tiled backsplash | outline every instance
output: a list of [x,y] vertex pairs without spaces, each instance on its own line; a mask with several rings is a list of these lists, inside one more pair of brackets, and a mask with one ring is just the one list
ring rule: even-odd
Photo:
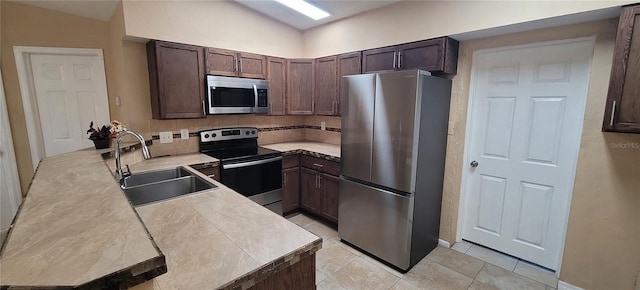
[[[260,145],[307,140],[339,145],[341,132],[340,125],[340,117],[320,116],[279,116],[257,115],[216,115],[201,119],[155,120],[150,120],[149,126],[151,135],[154,140],[153,145],[149,147],[152,156],[172,155],[197,152],[199,139],[197,132],[202,130],[218,128],[241,126],[258,127],[258,141]],[[171,131],[174,135],[173,143],[159,143],[159,132]],[[190,139],[180,139],[180,129],[189,129]],[[325,122],[325,130],[321,130],[321,122]]]

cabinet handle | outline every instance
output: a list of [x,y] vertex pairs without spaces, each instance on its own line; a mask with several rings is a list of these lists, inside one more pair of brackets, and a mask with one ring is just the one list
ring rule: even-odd
[[612,106],[611,114],[610,119],[610,126],[613,126],[614,124],[614,119],[616,108],[616,102],[614,99]]
[[315,183],[316,181],[315,187],[318,188],[318,177],[316,174],[315,179]]
[[209,178],[214,178],[215,176],[215,174],[211,174],[213,175],[208,175]]
[[202,100],[203,115],[207,116],[206,115],[206,113],[205,100]]
[[321,183],[322,185],[321,180],[322,177],[318,175],[318,188],[321,188]]
[[395,70],[396,66],[396,62],[397,52],[394,51],[393,58],[393,67]]
[[322,164],[314,163],[313,164],[313,165],[321,168],[324,166]]
[[398,54],[398,67],[396,68],[401,69],[402,67],[402,52],[401,50]]
[[234,71],[238,71],[238,62],[237,58],[234,57]]
[[242,66],[242,58],[239,58],[238,62],[239,60],[239,72],[242,72],[243,71]]
[[287,181],[287,177],[286,179],[287,174],[285,174],[287,173],[283,174],[283,185],[286,185]]

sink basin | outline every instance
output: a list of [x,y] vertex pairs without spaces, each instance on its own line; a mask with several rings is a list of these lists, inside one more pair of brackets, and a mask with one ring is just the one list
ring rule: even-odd
[[150,171],[139,173],[134,174],[124,178],[122,186],[124,188],[140,185],[146,184],[178,178],[180,177],[191,176],[191,175],[187,170],[182,167],[178,167],[174,168],[161,170]]
[[150,203],[182,196],[210,189],[217,188],[217,186],[197,176],[193,175],[187,170],[181,167],[177,167],[169,170],[164,170],[152,171],[134,174],[125,179],[122,188],[126,196],[133,206],[138,206]]

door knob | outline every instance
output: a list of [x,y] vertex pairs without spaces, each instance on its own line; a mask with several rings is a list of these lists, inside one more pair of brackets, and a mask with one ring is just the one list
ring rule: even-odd
[[480,164],[476,161],[472,161],[470,164],[470,166],[475,168],[476,167]]

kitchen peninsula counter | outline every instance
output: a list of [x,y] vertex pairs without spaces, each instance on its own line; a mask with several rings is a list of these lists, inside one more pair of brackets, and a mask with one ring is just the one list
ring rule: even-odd
[[[141,283],[141,289],[245,289],[274,282],[272,278],[278,273],[287,273],[315,285],[315,252],[323,245],[320,238],[262,207],[223,185],[210,179],[218,188],[146,205],[133,209],[111,174],[109,167],[94,150],[82,150],[45,159],[41,162],[25,201],[21,208],[0,260],[2,286],[28,286],[96,288],[128,288]],[[132,172],[137,172],[206,163],[218,163],[216,159],[197,153],[155,158],[130,165]]]
[[26,196],[17,214],[14,224],[9,233],[0,258],[0,285],[12,287],[75,287],[86,288],[129,287],[153,278],[166,272],[165,257],[154,243],[99,154],[92,148],[46,158],[40,162]]

